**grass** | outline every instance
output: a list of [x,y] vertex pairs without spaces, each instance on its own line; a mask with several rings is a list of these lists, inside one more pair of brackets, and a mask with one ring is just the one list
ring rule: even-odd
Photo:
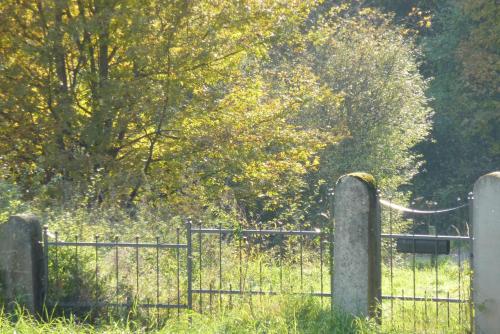
[[[111,334],[126,333],[265,333],[340,333],[344,334],[355,333],[365,334],[378,333],[466,333],[468,329],[461,325],[453,318],[450,326],[442,324],[436,327],[432,321],[428,320],[426,325],[418,320],[414,330],[410,302],[408,302],[406,316],[396,315],[393,322],[380,325],[370,320],[352,317],[336,312],[332,313],[329,304],[321,304],[318,298],[299,298],[295,296],[284,295],[270,298],[254,298],[251,303],[247,298],[239,302],[235,300],[234,306],[225,305],[219,312],[201,314],[196,312],[188,313],[182,313],[178,319],[174,317],[157,328],[155,319],[151,318],[146,322],[125,317],[120,319],[113,316],[101,315],[102,319],[92,324],[87,323],[85,319],[73,317],[61,317],[49,316],[48,320],[42,321],[37,320],[18,309],[10,315],[0,312],[0,333],[107,333]],[[423,310],[417,305],[417,320],[424,317]]]
[[[67,326],[65,332],[92,332],[120,333],[148,331],[163,333],[344,333],[465,333],[469,327],[468,304],[437,302],[430,300],[436,293],[436,269],[427,257],[417,257],[415,265],[415,295],[429,298],[425,301],[383,301],[381,306],[382,312],[382,324],[378,325],[365,319],[352,318],[336,313],[331,315],[329,298],[298,298],[289,293],[317,291],[329,292],[330,282],[328,252],[325,246],[323,275],[320,270],[317,243],[307,239],[302,250],[303,266],[301,276],[299,266],[300,255],[297,240],[290,240],[281,248],[271,244],[254,247],[249,246],[253,242],[244,243],[239,254],[238,239],[223,241],[221,250],[223,279],[222,289],[238,289],[241,282],[244,291],[283,290],[284,296],[222,297],[222,305],[219,305],[219,294],[203,295],[200,309],[200,296],[195,293],[193,303],[196,312],[189,314],[183,311],[177,320],[177,312],[160,310],[159,316],[162,321],[159,330],[156,325],[157,314],[155,310],[147,311],[140,309],[134,311],[101,309],[83,321],[84,314],[80,313],[78,318],[51,317],[48,322],[37,322],[26,317],[4,317],[2,321],[8,333],[12,328],[43,328],[42,332],[59,331],[61,326]],[[91,301],[96,290],[102,300],[123,302],[136,294],[136,254],[134,249],[120,249],[118,253],[119,263],[118,285],[116,281],[116,251],[113,247],[100,249],[98,253],[99,280],[98,291],[94,283],[95,248],[78,249],[79,267],[75,269],[76,249],[68,247],[59,249],[57,254],[58,264],[55,268],[55,249],[51,250],[51,279],[53,292],[59,299],[74,298]],[[443,256],[438,259],[438,297],[468,298],[468,268],[466,263],[460,266]],[[387,265],[382,266],[382,285],[383,295],[395,295],[413,296],[413,264],[411,256],[398,255],[394,259],[392,286],[390,271]],[[160,283],[160,302],[176,303],[177,293],[176,277],[177,269],[177,253],[171,249],[159,254]],[[136,302],[156,302],[156,250],[140,250],[139,257],[140,296]],[[219,289],[219,253],[217,236],[205,237],[202,244],[202,289]],[[193,288],[199,288],[199,240],[195,236],[193,247]],[[181,300],[185,300],[186,282],[185,251],[181,250],[179,264]],[[280,251],[285,255],[280,269]],[[190,327],[188,318],[193,319]],[[119,294],[114,294],[118,286]]]
[[[432,300],[433,297],[446,298],[467,300],[469,296],[469,271],[467,263],[462,263],[461,268],[456,264],[444,258],[438,262],[437,269],[438,286],[436,292],[436,267],[430,264],[430,259],[425,263],[420,262],[415,268],[415,293],[413,289],[413,265],[412,260],[406,261],[394,267],[393,271],[392,290],[392,295],[413,297],[414,292],[417,297],[427,297],[422,301],[408,301],[394,300],[391,304],[391,300],[384,300],[382,307],[383,320],[381,331],[386,332],[392,330],[398,333],[467,333],[470,328],[469,303],[457,303],[442,301],[437,302]],[[390,267],[383,266],[382,290],[384,295],[391,295]]]
[[111,334],[118,333],[249,333],[358,333],[377,333],[377,325],[372,321],[354,318],[343,314],[330,312],[329,306],[321,305],[317,300],[310,298],[301,298],[285,296],[262,300],[252,303],[243,303],[237,308],[224,308],[221,312],[214,314],[185,313],[179,319],[171,320],[160,328],[155,328],[154,324],[142,324],[129,319],[111,320],[94,325],[86,324],[73,317],[50,317],[45,321],[39,321],[18,309],[15,313],[8,315],[4,313],[0,313],[0,333],[107,333]]
[[[303,268],[301,276],[299,266],[300,252],[299,237],[291,237],[287,240],[271,239],[244,240],[240,258],[238,239],[223,240],[221,250],[223,277],[222,289],[239,289],[240,281],[244,291],[272,290],[285,292],[281,296],[222,297],[223,305],[218,305],[219,295],[214,293],[211,305],[209,295],[203,295],[202,308],[199,307],[199,296],[195,294],[193,304],[196,312],[181,311],[178,319],[176,310],[159,312],[162,321],[158,326],[156,311],[140,309],[124,310],[100,309],[88,314],[82,312],[64,317],[59,312],[46,317],[44,321],[35,320],[19,309],[9,315],[0,311],[0,333],[236,333],[466,333],[469,326],[468,305],[441,302],[436,304],[430,300],[420,302],[383,300],[382,305],[382,324],[331,312],[329,298],[299,297],[289,293],[317,291],[330,292],[329,251],[326,244],[323,249],[323,274],[320,269],[319,245],[317,240],[303,239]],[[95,284],[95,251],[93,247],[75,249],[71,247],[60,248],[50,247],[51,294],[55,300],[93,300],[96,290],[101,300],[124,302],[131,298],[137,302],[156,302],[156,253],[154,249],[140,249],[138,268],[135,261],[137,255],[134,249],[121,249],[116,253],[113,247],[98,249],[98,285]],[[460,271],[457,264],[443,257],[438,261],[439,297],[468,298],[468,267],[463,262]],[[394,259],[393,279],[391,284],[389,266],[382,266],[382,294],[413,296],[413,278],[412,257],[397,255]],[[159,266],[160,302],[177,302],[177,253],[173,250],[164,250],[159,253]],[[205,236],[202,243],[202,288],[219,288],[219,262],[218,235]],[[428,258],[417,257],[415,295],[434,297],[436,273]],[[92,241],[98,225],[96,221],[93,225],[82,224],[82,228],[61,228],[67,233],[59,235],[62,240],[74,241],[77,234],[84,241]],[[140,241],[155,242],[155,234],[161,235],[164,242],[176,242],[176,232],[172,227],[157,228],[154,233],[146,223]],[[199,288],[199,240],[197,234],[193,238],[193,288]],[[180,250],[180,299],[186,299],[186,250]],[[135,232],[143,229],[133,225],[129,231],[120,228],[122,241],[135,241]],[[113,240],[113,231],[101,228],[99,241]],[[140,277],[139,298],[135,300],[137,268]],[[185,241],[184,226],[179,222],[181,243]],[[61,222],[59,227],[66,227],[69,222]],[[460,290],[457,283],[460,277],[461,283]],[[119,265],[115,265],[118,254]],[[280,260],[281,251],[285,257]],[[117,282],[116,268],[119,272]]]

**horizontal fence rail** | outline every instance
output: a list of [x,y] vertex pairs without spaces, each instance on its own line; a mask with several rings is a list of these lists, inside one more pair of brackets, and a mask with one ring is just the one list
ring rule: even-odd
[[440,302],[461,303],[467,303],[470,301],[467,299],[450,298],[442,297],[423,297],[415,296],[417,297],[410,296],[386,295],[382,295],[382,299],[393,300],[414,301]]
[[[434,210],[430,208],[425,210],[405,208],[388,200],[380,200],[381,205],[383,253],[382,261],[385,272],[383,276],[382,307],[383,321],[387,322],[391,330],[404,329],[405,324],[395,323],[395,317],[406,319],[407,326],[415,332],[426,332],[430,329],[445,332],[455,323],[455,330],[469,333],[472,329],[472,309],[470,265],[472,261],[472,247],[473,237],[469,233],[468,204],[461,204],[449,209]],[[456,235],[438,233],[444,226],[453,226]],[[396,232],[406,229],[414,233],[406,233]],[[428,234],[418,232],[423,230],[427,230]]]
[[300,235],[305,236],[319,236],[323,233],[319,230],[310,231],[306,230],[259,230],[251,229],[237,230],[239,229],[234,230],[230,229],[206,228],[197,229],[199,228],[193,228],[192,231],[193,234],[201,233],[202,234],[221,234],[228,235],[226,234],[237,235],[242,235],[246,236],[251,235],[271,235],[294,236]]
[[380,238],[387,239],[397,239],[420,240],[430,240],[428,241],[437,240],[448,240],[469,241],[471,240],[471,236],[463,236],[441,235],[435,235],[413,234],[392,234],[382,233]]
[[[162,240],[156,236],[156,242],[142,242],[137,236],[133,242],[120,241],[117,237],[107,242],[96,235],[93,241],[81,241],[77,238],[61,241],[58,233],[52,234],[44,228],[44,246],[46,271],[45,290],[47,305],[68,309],[81,308],[156,309],[156,319],[170,316],[170,310],[177,310],[177,317],[184,308],[202,313],[218,310],[225,305],[233,305],[235,298],[242,300],[284,294],[320,298],[321,302],[332,303],[333,234],[331,229],[287,229],[239,228],[208,227],[188,221],[183,229],[178,228]],[[472,314],[470,291],[470,266],[472,237],[468,232],[460,234],[468,225],[467,206],[461,205],[451,210],[425,210],[403,209],[390,203],[381,210],[383,254],[382,322],[393,328],[394,315],[401,311],[403,319],[412,319],[414,331],[426,330],[431,316],[436,322],[450,323],[450,318],[457,317],[464,328],[471,326]],[[430,234],[421,233],[421,228],[435,225],[437,217],[444,219],[444,215],[455,216],[449,219],[458,224],[457,235],[440,234],[437,228]],[[75,292],[73,297],[64,296],[63,292],[69,285],[81,283],[85,280],[86,293]],[[444,280],[450,280],[445,271],[455,265],[456,281],[442,285]],[[405,251],[395,247],[404,241]],[[424,245],[427,253],[416,254]],[[72,264],[68,270],[68,256]],[[404,233],[405,229],[416,233]],[[70,276],[61,269],[70,271]]]
[[[228,229],[221,226],[209,228],[200,225],[192,227],[191,232],[193,236],[193,255],[194,267],[198,273],[193,278],[193,288],[192,292],[196,300],[193,305],[198,312],[210,311],[215,307],[220,308],[223,303],[232,303],[232,296],[238,296],[242,298],[250,298],[256,295],[261,298],[266,295],[273,296],[284,293],[294,295],[305,295],[314,297],[327,298],[331,297],[331,289],[326,289],[330,282],[331,242],[330,234],[324,232],[318,229],[314,230],[296,230],[274,229]],[[316,250],[317,272],[314,278],[310,275],[306,278],[304,267],[304,259],[306,251],[309,255],[312,249]],[[286,286],[286,274],[294,275],[298,286]],[[258,263],[252,275],[248,274],[248,263],[253,261]],[[233,268],[229,268],[224,263],[227,257],[232,257]],[[291,241],[295,246],[293,251],[287,248],[286,244]],[[317,291],[311,287],[305,289],[306,281],[316,286]],[[310,243],[314,241],[318,241],[314,246]],[[203,297],[208,295],[208,300]]]
[[[257,296],[275,296],[281,294],[300,295],[324,298],[331,298],[330,276],[332,241],[331,233],[319,230],[251,229],[242,229],[212,228],[196,226],[188,221],[185,225],[185,242],[180,242],[180,230],[176,230],[176,242],[160,242],[160,238],[156,237],[156,242],[139,242],[139,237],[133,242],[119,241],[117,237],[110,241],[103,241],[100,236],[95,236],[94,241],[80,241],[77,236],[72,240],[60,240],[58,232],[51,233],[44,227],[44,246],[46,271],[50,274],[45,279],[46,306],[69,309],[86,308],[115,308],[128,309],[132,308],[157,309],[158,318],[160,309],[196,309],[200,313],[221,307],[225,303],[232,304],[232,296],[248,297]],[[92,261],[91,272],[91,293],[84,300],[79,296],[73,300],[61,299],[57,288],[72,283],[61,277],[62,253],[71,253],[74,275],[77,280],[84,272],[82,254],[85,249],[87,260]],[[175,290],[174,295],[165,296],[164,290],[169,289],[159,281],[164,281],[160,261],[169,256],[174,258],[175,272],[173,285]],[[314,284],[318,291],[311,287],[307,288],[306,279],[310,284],[312,278],[304,270],[304,252],[313,253],[313,248],[317,255],[318,266]],[[237,267],[236,273],[232,272],[230,280],[224,264],[223,254],[232,254]],[[255,277],[251,277],[246,273],[248,262],[257,258],[261,259]],[[285,287],[286,279],[285,275],[293,273],[298,285]],[[121,280],[127,280],[133,296],[125,298]],[[146,265],[141,257],[145,252],[150,252],[150,263]],[[293,252],[285,245],[289,238],[295,239]],[[134,261],[125,260],[123,252],[129,252]],[[144,278],[144,266],[149,267],[150,277]],[[147,297],[143,296],[146,285],[152,290]],[[106,291],[100,291],[100,284],[105,284],[109,282]],[[215,250],[215,254],[204,255],[210,249]],[[121,274],[127,272],[128,277],[123,279]],[[115,287],[109,286],[110,279]],[[204,296],[208,296],[208,300],[204,301]]]
[[175,249],[186,249],[188,244],[176,244],[162,243],[158,244],[152,243],[141,243],[119,242],[113,243],[115,242],[70,242],[64,241],[50,242],[50,240],[47,244],[48,246],[67,247],[71,246],[86,247],[103,247],[110,248],[108,247],[131,248],[157,248],[162,249],[166,248]]
[[152,303],[139,303],[135,304],[131,303],[123,303],[101,302],[66,302],[62,301],[55,303],[50,303],[46,306],[60,307],[75,308],[94,308],[113,307],[130,308],[134,307],[147,308],[172,309],[186,309],[188,308],[187,304],[178,304],[180,305],[172,304],[166,304],[158,303],[160,304]]

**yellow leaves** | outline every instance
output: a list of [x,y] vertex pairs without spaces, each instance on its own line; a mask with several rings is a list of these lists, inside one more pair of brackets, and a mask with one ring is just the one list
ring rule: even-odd
[[[304,176],[319,165],[318,152],[325,144],[321,133],[315,130],[303,128],[293,120],[300,112],[300,107],[306,99],[302,97],[314,81],[307,75],[292,77],[289,72],[279,74],[283,80],[288,80],[288,86],[283,86],[283,93],[276,94],[275,82],[261,76],[243,77],[235,81],[225,96],[217,100],[212,101],[202,110],[191,110],[182,121],[182,135],[185,139],[182,157],[193,155],[187,160],[192,162],[192,166],[199,166],[200,177],[207,190],[215,194],[222,192],[226,178],[230,178],[234,195],[241,200],[246,199],[265,198],[269,206],[282,205],[287,193],[300,190],[304,183]],[[298,74],[304,74],[303,69],[298,69]],[[313,93],[309,99],[316,97]],[[211,176],[205,179],[204,175]]]
[[[38,162],[38,151],[44,152],[43,168],[56,175],[67,173],[70,178],[85,183],[97,163],[104,166],[109,184],[116,182],[121,194],[130,194],[130,188],[144,180],[166,188],[168,193],[190,192],[202,200],[213,200],[233,190],[234,199],[254,198],[259,192],[273,197],[273,203],[285,202],[286,192],[298,192],[302,189],[304,175],[319,164],[317,154],[325,145],[325,134],[306,121],[307,112],[322,104],[332,106],[341,104],[341,98],[320,85],[310,66],[284,64],[280,69],[274,68],[274,56],[270,51],[278,44],[297,54],[306,54],[308,44],[300,29],[316,2],[312,0],[273,0],[168,2],[127,0],[112,4],[104,1],[105,14],[91,1],[69,2],[59,21],[54,0],[43,2],[46,26],[37,12],[15,4],[13,0],[2,2],[0,12],[9,7],[9,23],[0,37],[0,52],[8,71],[2,66],[0,94],[8,112],[16,115],[6,128],[5,137],[14,136],[21,147],[19,157],[26,152]],[[38,143],[36,155],[29,152],[35,145],[23,137],[35,138]],[[11,12],[20,17],[24,28],[12,18]],[[15,127],[21,127],[26,136],[15,133]]]
[[425,29],[429,29],[432,25],[432,16],[429,11],[424,11],[417,7],[412,7],[411,11],[408,13],[408,17],[409,21],[407,25],[413,27],[411,28],[415,30],[419,29],[421,30]]

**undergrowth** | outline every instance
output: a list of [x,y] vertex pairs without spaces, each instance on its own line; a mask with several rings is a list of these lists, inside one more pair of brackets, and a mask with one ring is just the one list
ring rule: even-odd
[[210,333],[343,333],[377,333],[377,325],[372,321],[352,317],[336,312],[332,313],[329,306],[320,304],[317,300],[310,298],[302,298],[283,296],[263,300],[252,305],[247,303],[232,309],[227,308],[216,314],[199,314],[194,312],[182,314],[179,319],[172,319],[158,329],[154,324],[141,324],[129,319],[109,319],[98,324],[91,325],[74,317],[56,317],[50,316],[44,321],[36,319],[19,308],[12,314],[0,313],[0,333],[48,333],[110,333]]

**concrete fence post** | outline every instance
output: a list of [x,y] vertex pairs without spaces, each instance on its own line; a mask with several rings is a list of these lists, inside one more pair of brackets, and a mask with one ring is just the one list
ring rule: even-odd
[[381,299],[381,259],[380,236],[381,231],[380,214],[375,180],[371,175],[363,173],[354,173],[340,177],[335,187],[334,205],[335,224],[334,233],[333,299],[334,307],[344,312],[357,316],[366,317],[366,316],[379,318],[380,312],[379,304]]
[[42,286],[44,269],[43,268],[43,248],[41,244],[42,236],[41,228],[39,220],[33,215],[24,214],[10,217],[7,223],[0,225],[0,299],[9,311],[17,304],[21,305],[34,314],[40,313],[42,305]]
[[473,192],[474,196],[472,209],[473,245],[473,300],[475,311],[475,330],[477,334],[500,333],[500,172],[494,172],[481,177],[475,182]]

